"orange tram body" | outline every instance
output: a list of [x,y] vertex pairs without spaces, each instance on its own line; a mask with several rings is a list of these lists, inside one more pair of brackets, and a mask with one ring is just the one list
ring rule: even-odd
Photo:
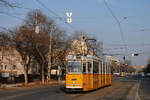
[[92,90],[106,86],[108,86],[112,84],[111,64],[108,62],[104,62],[104,60],[94,56],[88,55],[85,56],[81,55],[68,55],[66,59],[67,61],[66,72],[67,70],[66,77],[66,89],[73,90],[89,91]]

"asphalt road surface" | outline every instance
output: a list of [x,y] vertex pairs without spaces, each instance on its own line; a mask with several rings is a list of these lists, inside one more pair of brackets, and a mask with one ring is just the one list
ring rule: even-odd
[[141,100],[150,100],[150,78],[142,78],[140,81],[139,92],[139,96]]
[[[133,98],[136,91],[132,91],[137,89],[137,84],[140,82],[135,78],[116,78],[111,86],[106,87],[98,89],[93,91],[87,92],[74,92],[70,93],[66,92],[64,87],[62,84],[61,86],[59,85],[49,86],[40,88],[24,89],[18,89],[6,91],[0,91],[0,100],[134,100],[132,99],[128,99],[131,95]],[[141,85],[139,87],[139,94],[140,100],[150,100],[150,95],[149,97],[150,91],[150,81],[145,79],[143,79],[140,81]]]
[[28,89],[19,89],[7,91],[0,91],[0,100],[66,100],[65,92],[62,91],[60,86],[56,85],[54,86],[44,87],[40,88]]
[[76,93],[72,94],[67,94],[67,100],[128,100],[126,99],[132,88],[133,87],[137,84],[137,80],[134,80],[122,78],[117,78],[119,79],[115,79],[115,80],[112,85],[113,86],[110,86],[102,88],[96,90],[91,92],[87,92],[78,94],[79,93],[74,94]]

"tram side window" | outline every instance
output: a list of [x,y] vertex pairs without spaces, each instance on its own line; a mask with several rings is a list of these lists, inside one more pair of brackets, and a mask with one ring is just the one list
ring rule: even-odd
[[112,65],[110,69],[111,73],[112,75],[113,73],[113,67]]
[[99,63],[100,67],[99,65],[100,71],[99,69],[100,73],[99,71],[100,75],[102,72],[102,62]]
[[110,66],[108,63],[108,68],[107,69],[109,75],[109,70]]
[[94,60],[93,65],[93,73],[99,73],[99,66],[98,62],[95,62]]
[[88,73],[91,73],[91,64],[92,63],[88,62]]
[[110,74],[112,74],[112,65],[110,65]]
[[84,61],[83,66],[83,73],[86,73],[86,63]]
[[110,64],[108,64],[108,70],[107,68],[108,71],[108,75],[110,72]]
[[111,70],[110,72],[110,66],[109,64],[108,70],[108,74],[110,74]]
[[108,64],[106,62],[106,74],[108,74]]
[[103,63],[101,63],[101,74],[103,74]]
[[105,69],[104,67],[105,71],[104,73],[107,74],[107,64],[105,64]]
[[103,64],[103,74],[105,74],[105,64]]

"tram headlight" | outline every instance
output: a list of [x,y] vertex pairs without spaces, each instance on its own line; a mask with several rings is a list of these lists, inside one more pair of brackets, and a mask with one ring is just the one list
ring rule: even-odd
[[75,84],[75,81],[71,82],[74,84]]

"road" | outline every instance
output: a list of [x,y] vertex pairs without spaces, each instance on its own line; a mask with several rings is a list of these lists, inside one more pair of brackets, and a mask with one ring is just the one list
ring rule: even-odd
[[19,89],[7,91],[0,91],[0,100],[66,100],[65,92],[62,91],[60,86],[56,85],[54,86],[49,86],[40,88],[26,89]]
[[123,78],[118,78],[120,79],[116,79],[113,83],[112,86],[110,86],[99,89],[98,90],[86,93],[74,94],[67,94],[67,100],[126,100],[127,97],[128,99],[128,94],[130,93],[131,89],[137,85],[137,80],[131,80]]
[[[93,91],[87,92],[79,92],[69,93],[65,92],[64,86],[63,85],[59,85],[49,86],[40,88],[24,89],[26,88],[12,90],[6,91],[0,91],[0,100],[132,100],[134,99],[130,99],[135,97],[135,90],[137,90],[137,86],[139,82],[137,79],[131,78],[119,78],[115,79],[112,85],[113,86],[110,86],[98,89]],[[150,81],[145,79],[142,79],[140,83],[139,89],[138,93],[139,93],[140,100],[150,100],[149,96],[150,92]]]
[[142,78],[140,81],[139,92],[139,96],[141,100],[150,100],[150,78]]

